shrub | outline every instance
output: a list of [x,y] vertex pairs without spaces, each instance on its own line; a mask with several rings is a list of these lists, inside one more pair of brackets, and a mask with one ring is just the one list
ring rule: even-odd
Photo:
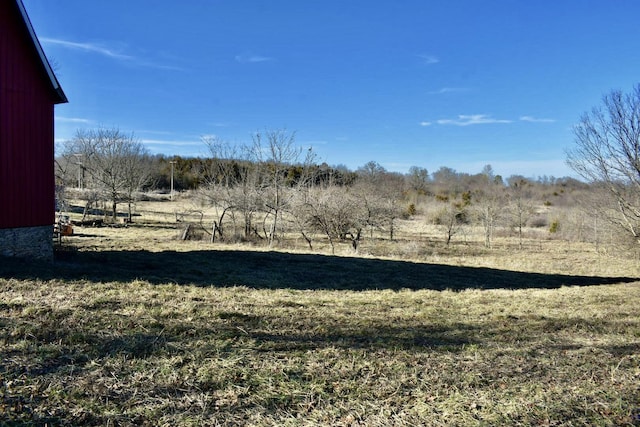
[[542,228],[547,226],[548,222],[547,218],[544,216],[538,215],[534,217],[529,221],[529,225],[534,228]]

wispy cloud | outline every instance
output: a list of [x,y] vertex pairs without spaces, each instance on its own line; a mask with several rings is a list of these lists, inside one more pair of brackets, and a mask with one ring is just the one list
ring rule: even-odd
[[79,50],[92,53],[96,53],[105,56],[116,59],[125,60],[133,60],[134,58],[128,55],[122,54],[111,49],[94,43],[84,43],[65,40],[61,39],[43,37],[39,39],[42,43],[56,45],[71,49]]
[[211,126],[217,128],[225,128],[232,127],[236,125],[236,123],[232,122],[217,121],[215,122],[206,122],[207,126]]
[[439,58],[435,56],[427,54],[420,54],[416,55],[422,60],[423,64],[428,65],[430,65],[435,64],[440,62]]
[[[472,115],[460,115],[455,119],[440,119],[435,122],[440,125],[451,125],[463,127],[466,126],[486,124],[507,124],[515,122],[514,120],[508,119],[502,119],[494,118],[489,115],[483,114],[476,114]],[[519,121],[533,123],[552,123],[557,120],[546,118],[538,118],[531,116],[525,116],[519,116]],[[430,126],[434,123],[430,121],[423,121],[419,123],[422,127]]]
[[60,122],[68,123],[85,124],[89,124],[93,122],[93,121],[88,119],[82,118],[69,117],[55,116],[55,121]]
[[537,123],[552,123],[556,121],[555,119],[543,118],[537,118],[530,116],[521,116],[519,120],[521,121]]
[[240,63],[259,63],[263,62],[274,61],[275,59],[271,57],[261,56],[262,55],[246,54],[240,54],[235,56],[235,60]]
[[465,92],[469,90],[468,88],[452,87],[443,87],[443,88],[433,91],[429,92],[429,94],[441,94],[452,93]]
[[499,119],[493,118],[487,115],[481,114],[474,115],[459,115],[457,119],[441,119],[437,121],[438,124],[443,125],[468,126],[472,125],[487,124],[495,124],[512,123],[512,120],[503,119]]
[[39,39],[42,43],[59,46],[68,49],[101,55],[108,58],[139,66],[146,67],[168,70],[181,71],[184,69],[183,68],[155,62],[154,61],[125,54],[114,49],[97,43],[79,42],[61,39],[43,37]]

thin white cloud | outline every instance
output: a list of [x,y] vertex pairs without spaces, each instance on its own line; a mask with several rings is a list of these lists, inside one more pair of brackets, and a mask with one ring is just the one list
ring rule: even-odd
[[80,50],[87,52],[100,54],[101,55],[116,59],[125,60],[134,60],[132,56],[122,54],[114,51],[114,50],[92,43],[83,43],[53,38],[44,37],[39,39],[42,43],[56,45],[71,49]]
[[82,118],[69,117],[55,116],[55,121],[60,122],[68,123],[89,124],[93,122],[93,121],[88,119]]
[[255,63],[266,62],[275,60],[274,58],[270,57],[248,54],[241,54],[235,56],[235,60],[240,63]]
[[[455,119],[441,119],[436,121],[437,124],[442,125],[466,126],[486,124],[506,124],[513,123],[515,120],[494,118],[489,115],[481,114],[475,114],[473,115],[460,115]],[[552,123],[556,120],[545,118],[536,118],[532,116],[520,116],[519,121],[534,123]],[[422,126],[429,126],[433,123],[428,121],[424,121],[419,123]]]
[[113,49],[94,43],[85,43],[53,38],[43,37],[39,39],[42,43],[54,45],[69,49],[82,51],[88,53],[98,54],[113,59],[126,62],[138,66],[177,71],[183,71],[183,68],[164,64],[160,64],[149,60],[128,55],[118,52]]
[[556,121],[555,119],[541,118],[537,118],[530,116],[521,116],[519,120],[522,121],[536,123],[552,123]]
[[455,87],[443,87],[443,88],[433,91],[429,92],[429,94],[441,94],[452,93],[465,92],[469,90],[470,89],[465,88]]
[[441,119],[437,121],[438,124],[443,125],[468,126],[472,125],[487,124],[497,124],[512,123],[512,120],[503,119],[499,119],[493,118],[487,115],[481,114],[474,115],[459,115],[457,119]]
[[435,56],[427,54],[418,54],[417,56],[422,60],[424,65],[430,65],[435,64],[440,62],[439,58]]

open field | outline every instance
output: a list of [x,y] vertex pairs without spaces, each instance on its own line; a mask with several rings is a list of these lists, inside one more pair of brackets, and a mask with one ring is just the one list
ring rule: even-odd
[[154,205],[128,228],[76,228],[76,235],[65,240],[54,266],[0,260],[0,425],[466,425],[640,425],[640,267],[636,260],[602,254],[585,244],[535,239],[527,241],[526,251],[518,251],[508,238],[498,238],[493,250],[481,248],[470,229],[465,242],[446,248],[435,241],[434,230],[423,224],[419,239],[390,242],[377,239],[364,240],[359,256],[330,256],[320,241],[312,253],[294,239],[275,252],[245,245],[213,245],[205,241],[178,241],[180,228],[171,222],[174,213]]

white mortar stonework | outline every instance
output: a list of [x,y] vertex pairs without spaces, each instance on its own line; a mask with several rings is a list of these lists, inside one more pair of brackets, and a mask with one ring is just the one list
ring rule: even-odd
[[52,236],[53,230],[52,226],[42,226],[38,227],[31,227],[4,229],[0,229],[0,255],[10,257],[14,257],[40,259],[49,261],[53,261],[53,251]]

